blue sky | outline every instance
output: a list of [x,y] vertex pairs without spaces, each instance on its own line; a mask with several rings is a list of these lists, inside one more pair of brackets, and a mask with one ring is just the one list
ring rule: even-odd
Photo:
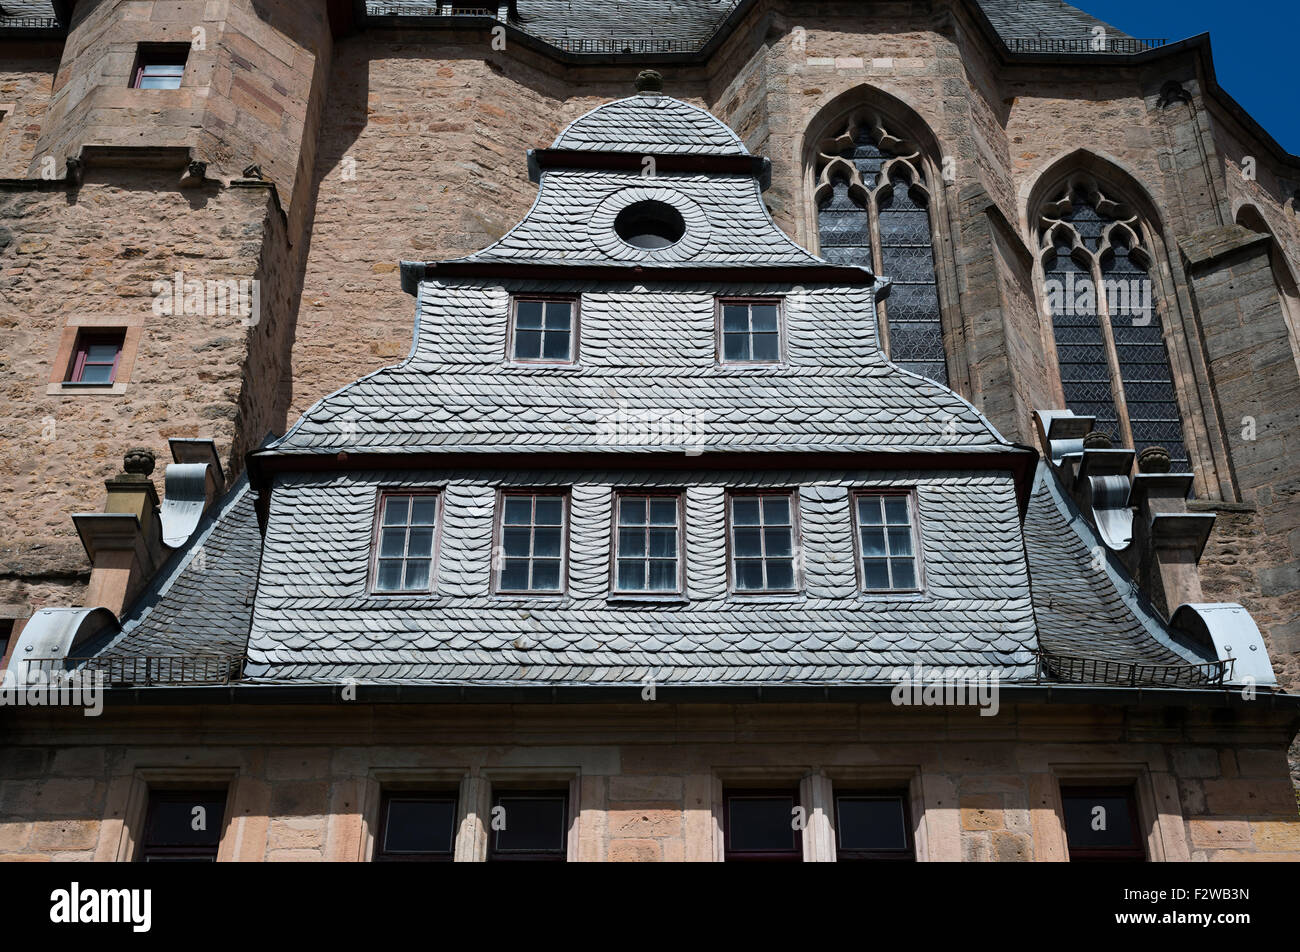
[[1295,41],[1300,30],[1300,0],[1239,0],[1235,3],[1206,0],[1066,0],[1133,37],[1178,40],[1205,32],[1210,33],[1216,74],[1220,85],[1289,152],[1300,155],[1300,52]]

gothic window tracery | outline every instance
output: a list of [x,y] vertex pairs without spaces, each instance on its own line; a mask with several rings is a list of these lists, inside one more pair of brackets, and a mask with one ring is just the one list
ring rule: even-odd
[[1130,446],[1139,452],[1147,446],[1164,446],[1170,453],[1173,472],[1191,471],[1177,395],[1162,326],[1158,297],[1150,272],[1152,261],[1142,222],[1130,208],[1108,196],[1098,181],[1078,174],[1067,181],[1039,211],[1038,226],[1046,305],[1051,315],[1058,366],[1067,409],[1096,418],[1096,429],[1106,432],[1115,444]]
[[931,203],[920,153],[887,130],[880,118],[866,114],[851,117],[841,134],[820,144],[817,160],[816,199],[821,256],[836,264],[863,265],[894,281],[888,297],[880,303],[882,346],[895,364],[946,385],[948,379],[932,240]]

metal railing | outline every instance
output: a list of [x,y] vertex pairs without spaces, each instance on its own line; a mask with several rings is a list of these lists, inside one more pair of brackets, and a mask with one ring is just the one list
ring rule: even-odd
[[1068,38],[1042,37],[1008,38],[1005,41],[1010,52],[1036,53],[1108,53],[1133,54],[1167,45],[1168,39],[1146,39],[1123,37],[1089,36]]
[[219,654],[191,654],[185,655],[117,656],[77,657],[27,660],[27,675],[29,683],[35,670],[42,672],[46,678],[78,676],[83,678],[102,674],[104,682],[109,686],[131,686],[227,684],[240,678],[245,658],[241,655]]
[[1184,687],[1204,687],[1221,685],[1230,672],[1231,659],[1197,664],[1159,664],[1064,656],[1040,650],[1038,654],[1040,671],[1062,682],[1131,686],[1142,685]]
[[0,29],[57,29],[59,25],[57,18],[51,17],[29,16],[5,16],[0,18]]

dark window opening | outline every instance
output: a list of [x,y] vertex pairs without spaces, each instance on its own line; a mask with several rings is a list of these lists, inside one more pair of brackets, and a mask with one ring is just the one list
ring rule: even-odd
[[454,793],[394,792],[385,794],[381,808],[381,819],[375,854],[375,861],[396,862],[447,862],[453,859],[458,797]]
[[568,792],[561,790],[502,792],[495,795],[489,826],[489,861],[560,861],[566,861],[568,817]]
[[537,299],[519,298],[514,301],[514,324],[512,330],[511,356],[514,361],[532,363],[570,363],[575,360],[577,335],[574,318],[575,301],[559,299]]
[[748,363],[771,364],[780,362],[782,350],[780,310],[778,301],[725,301],[721,302],[721,354],[723,363]]
[[1134,788],[1130,787],[1066,787],[1061,790],[1069,858],[1071,862],[1143,861],[1146,857],[1139,821]]
[[630,205],[622,210],[615,219],[614,228],[621,239],[632,246],[644,249],[657,249],[669,247],[679,242],[685,232],[685,223],[680,213],[669,204],[657,201],[642,201]]
[[79,332],[73,356],[65,381],[67,383],[107,386],[115,382],[125,338],[125,331],[96,331]]
[[799,797],[796,791],[745,791],[724,792],[724,857],[726,861],[800,861],[802,857],[802,838],[799,820]]
[[188,44],[173,44],[155,45],[141,45],[137,57],[136,66],[133,74],[132,87],[138,89],[176,89],[180,88],[190,47]]
[[215,862],[225,817],[226,790],[160,790],[150,792],[140,857],[143,862]]
[[837,861],[910,861],[915,858],[908,805],[906,793],[872,792],[846,792],[835,795]]

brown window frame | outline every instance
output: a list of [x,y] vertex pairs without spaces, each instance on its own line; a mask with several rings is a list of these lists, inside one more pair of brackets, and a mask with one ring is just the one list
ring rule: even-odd
[[[1070,862],[1147,862],[1148,857],[1141,824],[1136,784],[1077,784],[1070,783],[1061,785],[1060,791],[1062,806],[1061,822]],[[1077,848],[1070,845],[1068,835],[1068,825],[1065,812],[1065,799],[1072,798],[1102,797],[1125,798],[1128,809],[1132,840],[1129,846]]]
[[[188,67],[189,54],[192,48],[190,43],[141,43],[137,48],[135,60],[132,70],[130,88],[137,90],[156,92],[167,91],[182,88],[185,72]],[[181,71],[177,86],[148,89],[141,86],[146,68],[157,66],[175,66],[180,65]]]
[[[873,789],[832,790],[834,813],[836,856],[837,861],[871,861],[912,862],[916,860],[909,791],[905,790]],[[902,849],[892,850],[860,850],[846,849],[841,845],[840,798],[891,800],[897,800],[901,803],[906,846]]]
[[[680,598],[686,592],[686,531],[685,492],[678,489],[656,489],[652,490],[620,489],[614,492],[611,519],[611,558],[609,588],[612,597],[639,600],[662,598]],[[620,514],[620,501],[625,497],[674,498],[677,504],[677,584],[675,589],[622,589],[618,587],[618,578]],[[642,561],[650,560],[646,556]]]
[[[751,489],[730,488],[724,494],[724,527],[727,556],[728,593],[743,598],[755,597],[801,595],[805,590],[805,579],[800,554],[802,547],[802,533],[799,490],[795,488]],[[736,558],[732,520],[734,499],[738,496],[762,496],[781,495],[790,497],[791,514],[793,577],[794,587],[787,589],[738,589],[736,579]]]
[[[405,597],[433,594],[437,592],[442,529],[445,503],[444,493],[441,488],[386,486],[378,489],[372,518],[371,549],[366,594],[384,597]],[[385,590],[377,588],[381,537],[383,528],[382,519],[386,499],[391,496],[437,496],[431,558],[429,584],[427,588],[416,589]],[[408,532],[408,546],[410,523],[404,525]]]
[[[559,367],[578,366],[580,358],[581,296],[574,294],[518,293],[510,296],[505,356],[507,365],[520,367],[539,366]],[[538,302],[568,302],[571,306],[570,354],[568,359],[562,360],[540,358],[536,359],[515,357],[514,352],[517,327],[518,303],[531,301]],[[545,318],[543,313],[543,328]]]
[[[907,595],[925,592],[924,555],[920,522],[919,504],[915,488],[890,488],[881,489],[859,488],[850,492],[850,518],[853,537],[855,572],[859,593],[867,595]],[[864,496],[901,496],[907,499],[916,586],[909,588],[867,588],[863,563],[866,558],[862,550],[861,529],[858,519],[858,500]],[[893,569],[888,569],[891,578]]]
[[734,798],[760,798],[789,797],[794,808],[803,807],[799,785],[791,787],[768,788],[728,787],[723,789],[723,850],[724,862],[802,862],[804,858],[802,831],[791,827],[794,848],[790,851],[755,851],[733,850],[731,844],[732,819],[731,814],[731,803]]
[[[787,362],[788,339],[785,300],[785,296],[716,296],[714,314],[715,324],[715,365],[733,368],[771,368],[784,366]],[[775,305],[777,309],[778,356],[776,360],[730,360],[725,357],[725,348],[723,324],[724,307],[728,305],[740,305],[751,306],[755,304]]]
[[[69,363],[62,383],[76,387],[111,387],[116,384],[126,345],[126,329],[88,327],[79,328],[75,338]],[[116,350],[111,366],[109,381],[86,381],[82,379],[90,347],[108,343],[115,344]],[[95,366],[104,366],[105,362],[95,362]]]
[[[491,589],[492,595],[504,598],[555,598],[567,596],[569,589],[569,560],[571,513],[571,490],[566,487],[561,489],[555,488],[498,488],[496,497],[493,532],[493,557]],[[504,517],[505,499],[510,496],[560,496],[563,506],[561,527],[560,588],[551,590],[524,590],[502,589],[500,583],[505,570],[504,539]],[[495,565],[499,552],[501,565]],[[530,524],[530,528],[536,528],[536,524]],[[535,501],[532,510],[535,516]]]
[[[384,790],[381,797],[379,821],[375,842],[373,862],[449,862],[454,861],[460,805],[458,792],[454,790],[421,790]],[[450,847],[445,851],[415,853],[399,852],[387,852],[385,844],[388,827],[390,805],[395,801],[432,801],[449,802],[453,805]]]
[[[569,788],[534,788],[524,789],[507,788],[492,790],[491,807],[489,812],[487,853],[486,860],[492,862],[568,862],[568,856],[570,827],[573,820],[573,808]],[[501,800],[510,798],[559,799],[563,805],[560,847],[555,851],[499,851],[496,845],[499,831],[491,829],[491,818],[496,808],[501,805]]]
[[[165,862],[169,857],[181,860],[217,861],[224,827],[229,819],[230,805],[230,791],[228,787],[207,787],[190,789],[186,788],[163,787],[148,789],[145,803],[139,848],[136,858],[138,862],[148,862],[155,859]],[[148,839],[156,802],[198,802],[204,800],[221,800],[223,813],[217,822],[216,841],[210,846],[199,847],[189,846],[153,846]]]

